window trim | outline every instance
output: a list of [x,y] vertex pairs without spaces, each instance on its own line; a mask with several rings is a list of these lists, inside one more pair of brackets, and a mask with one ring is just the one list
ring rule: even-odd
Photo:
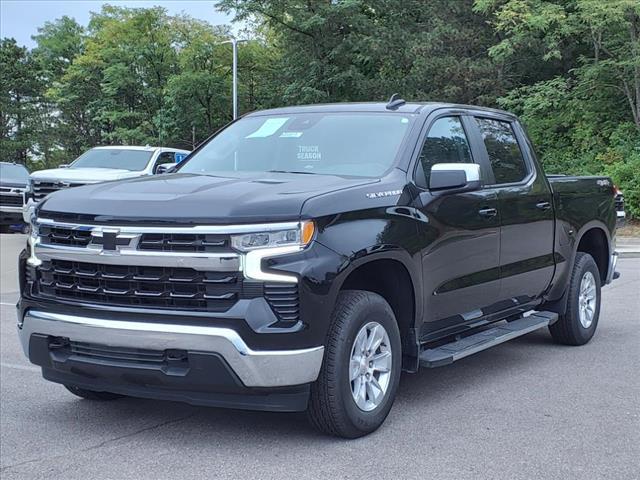
[[425,121],[419,133],[416,144],[416,147],[412,156],[411,162],[413,166],[410,165],[408,171],[411,175],[410,180],[416,187],[422,191],[430,192],[428,185],[424,186],[418,182],[416,176],[421,153],[425,143],[426,137],[436,121],[446,117],[457,117],[462,125],[468,144],[471,156],[472,163],[480,165],[482,172],[483,167],[476,157],[473,137],[469,130],[469,126],[466,117],[469,117],[469,112],[461,109],[448,109],[446,110],[435,110]]
[[[471,120],[479,138],[480,142],[478,146],[482,155],[492,174],[492,182],[484,184],[484,188],[501,188],[526,185],[535,180],[536,176],[536,169],[527,149],[523,148],[523,140],[521,137],[522,133],[518,127],[516,120],[511,118],[495,114],[486,114],[483,112],[471,113]],[[478,118],[503,122],[509,124],[521,154],[527,173],[523,179],[517,182],[501,183],[496,183],[495,175],[480,127],[477,122]]]

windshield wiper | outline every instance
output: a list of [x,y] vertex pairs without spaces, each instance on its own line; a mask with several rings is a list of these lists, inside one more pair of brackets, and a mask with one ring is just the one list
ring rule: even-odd
[[312,175],[316,173],[310,172],[296,171],[276,170],[268,170],[267,173],[280,173],[297,174]]

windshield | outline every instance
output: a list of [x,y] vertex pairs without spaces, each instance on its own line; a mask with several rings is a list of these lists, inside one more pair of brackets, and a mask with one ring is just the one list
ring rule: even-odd
[[11,183],[22,184],[26,185],[28,183],[29,175],[27,169],[23,166],[18,164],[14,164],[0,163],[0,180],[7,183]]
[[79,156],[68,168],[98,168],[121,169],[132,171],[141,171],[146,167],[153,153],[153,151],[120,149],[92,149]]
[[231,172],[266,172],[270,171],[372,177],[380,176],[391,167],[411,122],[411,116],[392,113],[350,113],[344,114],[305,113],[287,115],[247,117],[231,125],[216,136],[179,169],[182,173],[192,173],[227,174]]

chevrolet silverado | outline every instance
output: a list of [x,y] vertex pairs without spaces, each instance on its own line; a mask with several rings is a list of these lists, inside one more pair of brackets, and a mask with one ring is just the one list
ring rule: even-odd
[[52,193],[40,202],[31,216],[32,232],[20,259],[19,335],[25,353],[49,381],[60,383],[77,396],[98,401],[127,396],[182,401],[198,405],[277,411],[307,411],[312,424],[325,433],[354,439],[380,427],[391,409],[401,373],[444,366],[482,350],[545,327],[557,343],[582,346],[592,338],[598,325],[602,286],[616,278],[614,187],[607,177],[546,177],[519,119],[507,112],[471,106],[436,103],[409,103],[395,97],[388,103],[313,105],[252,112],[222,129],[166,174],[80,187]]

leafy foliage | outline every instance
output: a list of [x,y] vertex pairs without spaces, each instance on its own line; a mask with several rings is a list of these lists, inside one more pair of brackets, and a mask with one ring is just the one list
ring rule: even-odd
[[[629,212],[640,219],[640,2],[633,0],[325,0],[218,0],[217,6],[245,24],[244,38],[252,40],[239,45],[239,103],[241,112],[283,105],[318,102],[384,100],[397,91],[407,100],[434,100],[497,106],[520,114],[549,173],[608,174],[625,191]],[[230,26],[216,26],[184,15],[171,16],[162,8],[126,8],[106,5],[94,15],[86,29],[67,16],[44,24],[34,37],[37,47],[30,51],[5,38],[0,45],[0,159],[49,166],[66,163],[86,149],[97,144],[160,144],[191,148],[231,120],[231,46],[224,43],[231,34]]]

